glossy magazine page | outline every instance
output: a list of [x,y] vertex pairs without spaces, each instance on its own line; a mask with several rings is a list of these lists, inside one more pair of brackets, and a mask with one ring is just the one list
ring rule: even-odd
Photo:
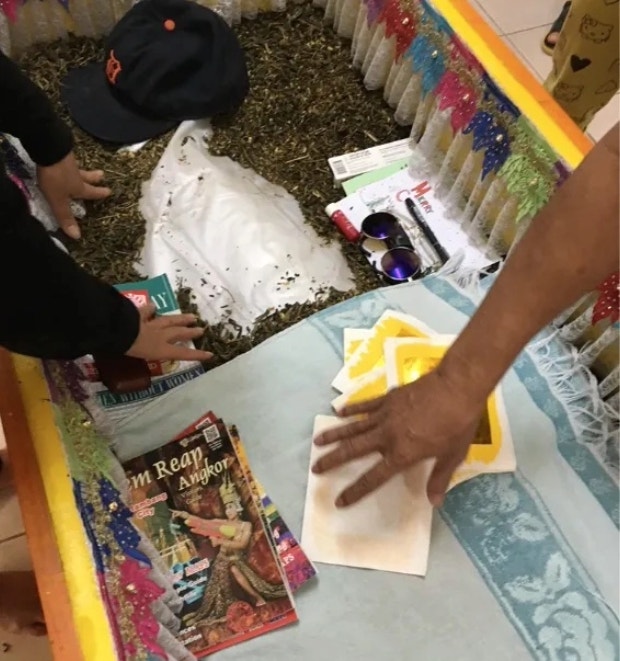
[[291,591],[296,592],[317,574],[316,569],[308,558],[297,540],[273,503],[253,474],[238,429],[234,426],[228,430],[237,455],[262,517],[264,526],[267,530]]
[[289,590],[251,491],[224,424],[208,414],[181,437],[124,465],[130,484],[130,505],[138,525],[155,545],[176,579],[176,587],[185,603],[181,615],[182,625],[179,638],[195,656],[201,657],[298,620]]

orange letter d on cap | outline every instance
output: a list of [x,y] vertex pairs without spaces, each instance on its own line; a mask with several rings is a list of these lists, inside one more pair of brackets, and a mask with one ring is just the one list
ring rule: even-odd
[[108,80],[113,86],[116,82],[118,76],[122,70],[121,62],[115,57],[114,51],[110,51],[109,57],[106,64],[106,76]]

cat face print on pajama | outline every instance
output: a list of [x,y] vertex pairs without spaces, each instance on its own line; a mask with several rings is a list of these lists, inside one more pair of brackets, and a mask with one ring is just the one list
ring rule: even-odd
[[603,43],[608,41],[613,31],[614,26],[609,24],[604,23],[597,20],[587,13],[581,21],[580,32],[584,39],[586,39],[595,43]]
[[610,76],[610,79],[601,85],[595,90],[595,94],[599,95],[602,94],[612,94],[618,90],[620,73],[620,58],[616,58],[607,69]]
[[558,101],[569,102],[573,102],[580,98],[584,88],[584,85],[573,85],[560,82],[554,89],[553,95]]

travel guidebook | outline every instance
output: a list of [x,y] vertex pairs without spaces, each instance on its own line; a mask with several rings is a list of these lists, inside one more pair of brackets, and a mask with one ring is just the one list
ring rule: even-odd
[[192,653],[201,658],[217,651],[297,621],[297,617],[288,585],[245,474],[225,424],[209,413],[171,442],[124,464],[130,487],[129,504],[137,524],[154,544],[176,579],[175,586],[184,601],[179,639]]
[[[98,411],[102,411],[111,422],[116,423],[134,412],[143,405],[178,386],[183,384],[203,374],[204,370],[200,363],[188,361],[150,361],[148,364],[152,379],[150,387],[143,390],[127,393],[112,393],[99,380],[99,374],[91,356],[87,356],[77,361],[86,381],[88,391],[92,399],[92,404]],[[139,308],[151,303],[155,306],[157,315],[167,315],[180,313],[178,302],[168,278],[165,274],[139,282],[120,284],[115,287]]]

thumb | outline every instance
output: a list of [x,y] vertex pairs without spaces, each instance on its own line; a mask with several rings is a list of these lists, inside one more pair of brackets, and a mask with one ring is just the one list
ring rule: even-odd
[[60,227],[66,235],[75,240],[79,239],[81,236],[80,228],[71,210],[69,197],[55,197],[48,200],[50,208]]
[[440,507],[443,503],[449,484],[453,474],[465,457],[465,453],[458,453],[457,455],[451,454],[445,457],[437,458],[436,462],[427,484],[427,496],[430,503],[435,507]]
[[81,231],[77,222],[73,215],[71,215],[59,221],[59,224],[62,229],[66,235],[75,240],[79,240],[81,237]]

